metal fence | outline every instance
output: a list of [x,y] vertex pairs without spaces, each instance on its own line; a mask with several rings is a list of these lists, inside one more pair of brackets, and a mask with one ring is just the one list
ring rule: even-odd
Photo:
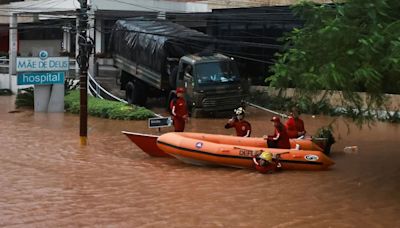
[[8,73],[9,71],[9,59],[5,56],[0,56],[0,73]]

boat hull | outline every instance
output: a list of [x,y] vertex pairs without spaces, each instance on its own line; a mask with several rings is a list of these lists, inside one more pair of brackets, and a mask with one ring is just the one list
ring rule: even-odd
[[[213,142],[218,143],[222,143],[234,145],[239,146],[262,147],[266,147],[266,141],[262,138],[247,137],[243,137],[220,135],[197,133],[180,133],[183,134],[190,134],[191,138],[199,139]],[[123,134],[127,136],[130,140],[145,152],[151,156],[160,157],[171,157],[169,154],[160,149],[157,145],[157,140],[159,136],[155,135],[136,133],[132,132],[122,131]],[[305,150],[312,150],[323,151],[319,146],[310,140],[298,139],[290,139],[291,148],[295,148],[296,144],[300,145],[300,149]]]
[[158,157],[171,157],[171,156],[160,149],[157,145],[157,140],[159,136],[155,135],[143,134],[124,131],[121,132],[125,135],[135,144],[143,151],[151,156]]
[[[293,170],[324,170],[335,163],[320,151],[312,150],[279,149],[271,148],[266,148],[265,143],[257,146],[238,145],[234,138],[238,137],[219,135],[191,133],[166,133],[159,137],[157,141],[158,147],[165,152],[187,163],[199,165],[208,164],[241,168],[256,169],[252,159],[256,151],[268,150],[275,155],[280,154],[280,161],[282,165],[282,169]],[[235,142],[237,144],[229,144]]]

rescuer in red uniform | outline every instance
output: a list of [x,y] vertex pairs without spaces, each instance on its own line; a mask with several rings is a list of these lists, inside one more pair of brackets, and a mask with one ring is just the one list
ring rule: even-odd
[[306,132],[305,127],[304,129],[304,124],[303,120],[299,118],[299,113],[296,107],[293,107],[288,119],[285,125],[286,125],[287,131],[290,139],[291,138],[297,138],[303,136],[305,136]]
[[173,116],[173,123],[175,130],[175,132],[183,132],[185,127],[185,122],[189,121],[188,120],[188,112],[186,102],[184,98],[184,88],[177,88],[176,91],[177,98],[171,101],[171,112]]
[[234,110],[235,114],[235,117],[231,118],[225,126],[226,129],[233,128],[231,127],[235,128],[236,132],[236,135],[242,137],[250,137],[251,133],[251,125],[248,121],[244,120],[245,111],[242,107],[238,107],[240,108]]
[[286,127],[280,122],[280,118],[275,116],[270,120],[272,121],[275,128],[274,133],[274,135],[269,135],[263,138],[267,140],[268,148],[273,148],[290,149],[290,143],[289,138]]

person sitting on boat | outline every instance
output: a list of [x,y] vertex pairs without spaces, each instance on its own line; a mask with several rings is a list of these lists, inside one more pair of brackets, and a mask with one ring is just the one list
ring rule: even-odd
[[244,120],[245,112],[245,111],[242,107],[238,107],[240,108],[234,110],[235,116],[229,120],[227,124],[225,125],[225,129],[234,128],[235,128],[236,132],[236,135],[240,137],[250,137],[251,133],[251,125],[248,121]]
[[183,132],[185,127],[185,122],[189,121],[188,120],[188,112],[187,108],[186,101],[184,98],[184,88],[180,87],[176,89],[176,92],[177,98],[172,100],[170,105],[171,109],[171,112],[173,116],[173,123],[175,131],[176,132]]
[[290,149],[291,145],[290,144],[289,138],[286,127],[282,124],[279,117],[275,116],[273,116],[271,120],[272,121],[275,128],[274,133],[274,135],[269,135],[263,138],[267,140],[268,149],[269,148],[273,148]]
[[288,119],[285,124],[287,129],[287,132],[289,136],[289,138],[298,138],[303,136],[304,137],[306,133],[306,131],[304,127],[304,123],[302,119],[299,118],[299,112],[297,108],[295,107],[293,107]]
[[267,151],[263,151],[260,155],[253,157],[253,161],[257,170],[262,173],[270,173],[275,171],[282,166],[281,165],[279,162],[273,160],[273,154],[270,152],[266,150]]

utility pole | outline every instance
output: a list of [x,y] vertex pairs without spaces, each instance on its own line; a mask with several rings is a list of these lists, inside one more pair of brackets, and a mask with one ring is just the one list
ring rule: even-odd
[[92,47],[92,43],[88,41],[87,35],[88,21],[88,7],[87,0],[80,0],[80,9],[78,10],[79,20],[79,24],[77,33],[78,37],[79,50],[79,54],[77,57],[77,62],[79,66],[80,88],[80,145],[87,145],[87,123],[88,119],[87,114],[87,107],[88,99],[87,92],[88,94],[87,82],[87,78],[89,63],[89,56],[91,52]]
[[14,75],[16,75],[16,61],[18,46],[17,36],[18,32],[17,28],[18,26],[18,17],[16,13],[12,13],[10,16],[9,41],[9,80],[8,85],[11,92],[13,90],[12,77]]

